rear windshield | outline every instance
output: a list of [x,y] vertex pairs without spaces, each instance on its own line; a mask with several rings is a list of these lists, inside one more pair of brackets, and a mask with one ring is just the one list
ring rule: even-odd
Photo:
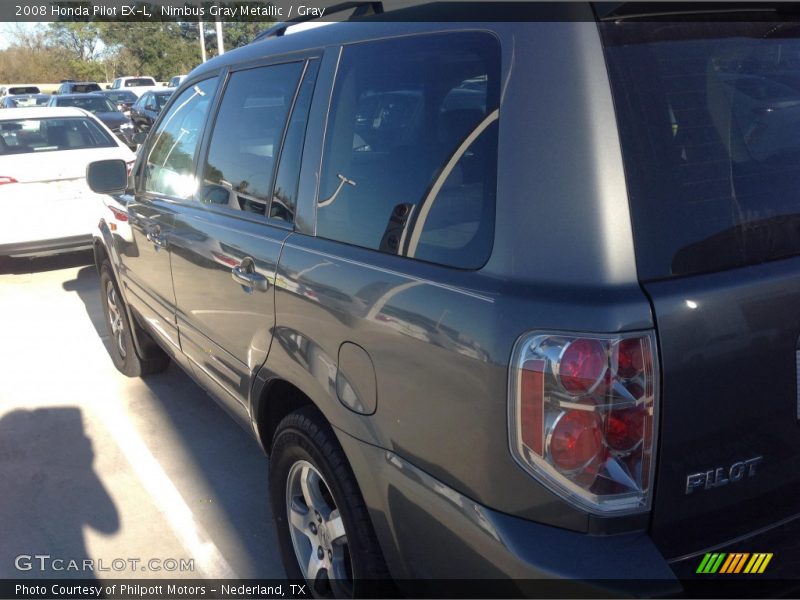
[[70,84],[69,87],[72,93],[88,93],[102,90],[97,83],[87,83],[85,84]]
[[99,96],[75,97],[62,97],[57,100],[57,106],[75,107],[83,109],[93,113],[110,112],[115,112],[117,109],[115,105],[110,102],[106,97]]
[[7,107],[25,107],[44,106],[48,104],[50,97],[46,95],[23,95],[19,96],[12,96],[7,98],[4,104]]
[[79,118],[63,118],[8,120],[0,121],[0,156],[14,154],[110,147],[117,147],[116,142],[91,119]]
[[135,102],[138,98],[133,92],[127,91],[117,91],[115,92],[104,92],[104,95],[110,99],[115,102],[122,102],[131,103]]
[[24,86],[22,87],[12,87],[7,90],[7,93],[11,95],[40,94],[40,88],[33,86]]
[[132,79],[129,79],[124,82],[125,87],[150,86],[155,85],[155,81],[151,78],[136,78]]
[[734,268],[800,254],[800,37],[799,23],[624,22],[601,24],[616,108],[626,170],[640,279],[647,280]]

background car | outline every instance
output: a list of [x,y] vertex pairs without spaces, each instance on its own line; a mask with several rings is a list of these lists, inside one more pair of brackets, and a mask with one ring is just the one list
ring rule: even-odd
[[153,87],[158,85],[154,78],[149,76],[128,76],[124,77],[120,77],[115,79],[109,89],[121,89],[135,87]]
[[0,97],[8,95],[17,95],[38,94],[42,91],[36,86],[8,86],[0,88]]
[[136,77],[120,77],[115,80],[109,88],[111,90],[128,90],[134,92],[139,98],[146,92],[153,89],[163,89],[163,86],[159,85],[153,77],[145,76],[138,76]]
[[107,98],[99,94],[71,94],[50,97],[49,106],[71,106],[83,109],[93,114],[98,118],[118,137],[129,147],[133,146],[132,137],[133,130],[131,119],[123,113]]
[[120,90],[103,90],[96,93],[104,96],[117,105],[118,110],[126,114],[128,114],[133,104],[138,100],[139,95],[134,92],[135,91],[119,89]]
[[89,93],[101,91],[101,88],[97,82],[81,82],[69,81],[61,84],[55,94],[58,95],[84,93]]
[[87,163],[103,159],[121,159],[132,166],[135,155],[121,143],[101,121],[89,113],[74,107],[42,107],[0,112],[0,245],[0,256],[25,256],[57,253],[92,247],[92,231],[97,225],[98,196],[90,191],[86,184],[85,175]]
[[131,107],[130,117],[133,123],[134,132],[148,132],[156,119],[174,91],[172,88],[159,91],[153,91],[147,92]]
[[29,94],[27,95],[7,95],[0,100],[0,108],[19,108],[41,106],[47,106],[51,97],[46,94]]

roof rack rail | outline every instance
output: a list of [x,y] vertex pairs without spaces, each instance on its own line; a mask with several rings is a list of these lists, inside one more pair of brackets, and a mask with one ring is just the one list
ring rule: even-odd
[[[334,5],[326,8],[325,13],[326,17],[337,13],[355,9],[348,19],[357,18],[374,14],[380,14],[384,12],[383,1],[349,1]],[[253,42],[262,40],[273,37],[278,37],[283,36],[290,27],[297,24],[310,21],[316,20],[320,17],[310,16],[297,17],[277,24],[259,33],[253,40]]]

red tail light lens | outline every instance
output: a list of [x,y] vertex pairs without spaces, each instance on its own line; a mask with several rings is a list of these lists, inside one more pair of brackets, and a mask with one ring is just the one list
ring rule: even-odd
[[128,161],[130,162],[126,162],[128,176],[130,176],[132,172],[133,168],[135,164],[135,161]]
[[553,463],[559,470],[570,472],[585,468],[598,459],[602,448],[603,433],[601,420],[595,411],[572,410],[561,414],[553,426],[549,446],[549,450]]
[[18,183],[18,182],[15,178],[8,176],[0,176],[0,185],[10,184],[14,183]]
[[654,333],[645,332],[614,335],[534,334],[522,338],[515,348],[510,381],[511,438],[513,455],[523,467],[555,492],[582,508],[600,514],[636,512],[649,509],[654,460],[654,422],[657,405],[657,369]]
[[606,371],[608,364],[607,357],[604,346],[597,339],[577,339],[567,344],[558,363],[558,376],[561,384],[567,392],[578,395],[588,392],[598,383]]
[[113,215],[115,220],[122,222],[128,222],[128,214],[124,211],[114,207],[108,206],[109,210],[111,211]]

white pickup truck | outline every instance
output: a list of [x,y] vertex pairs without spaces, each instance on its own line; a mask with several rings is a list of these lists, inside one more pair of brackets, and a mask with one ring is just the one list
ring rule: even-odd
[[124,89],[132,92],[139,96],[150,90],[150,89],[164,87],[159,85],[153,77],[145,76],[127,76],[116,78],[113,82],[110,88],[111,90]]

